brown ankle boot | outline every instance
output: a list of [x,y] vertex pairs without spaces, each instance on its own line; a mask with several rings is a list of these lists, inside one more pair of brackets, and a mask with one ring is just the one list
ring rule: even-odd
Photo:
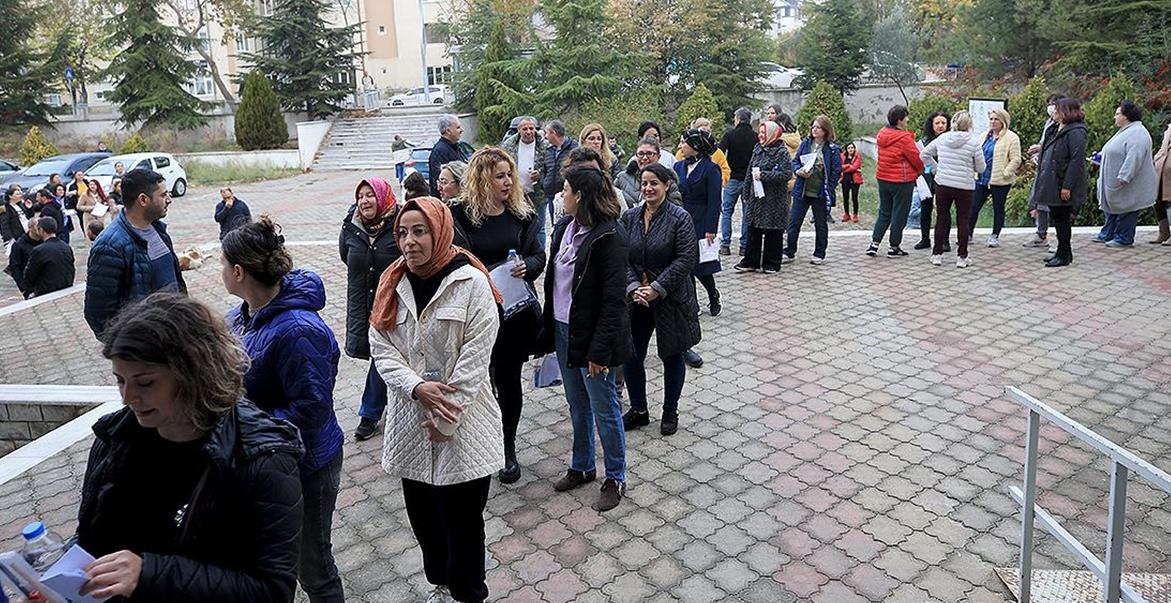
[[1167,244],[1168,241],[1171,241],[1171,227],[1168,220],[1165,219],[1158,222],[1158,237],[1154,240],[1150,241],[1150,244]]

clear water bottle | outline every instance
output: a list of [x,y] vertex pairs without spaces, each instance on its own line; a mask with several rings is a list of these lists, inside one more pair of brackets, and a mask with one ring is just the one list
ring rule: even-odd
[[514,249],[510,249],[508,252],[507,261],[509,264],[514,266],[520,262],[520,260],[517,251]]
[[24,542],[21,552],[24,559],[38,572],[42,572],[47,569],[64,554],[64,542],[60,536],[47,530],[43,522],[38,521],[28,524],[22,531]]

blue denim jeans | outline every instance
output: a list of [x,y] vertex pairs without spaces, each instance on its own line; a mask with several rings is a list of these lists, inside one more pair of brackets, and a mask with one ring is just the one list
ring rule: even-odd
[[1125,245],[1133,245],[1135,233],[1140,211],[1118,214],[1105,213],[1105,223],[1097,237],[1100,241],[1107,242],[1113,240]]
[[970,213],[970,234],[974,232],[977,223],[979,219],[979,214],[986,203],[990,196],[993,202],[993,235],[999,236],[1005,223],[1006,215],[1006,206],[1007,196],[1011,188],[1011,185],[989,185],[977,184],[973,193],[972,209]]
[[795,257],[799,235],[804,220],[810,208],[812,208],[815,227],[815,246],[813,255],[821,259],[825,258],[828,241],[828,228],[829,208],[822,198],[802,196],[793,200],[789,217],[785,255],[790,258]]
[[368,374],[358,414],[360,418],[369,419],[377,422],[381,419],[388,402],[387,386],[375,367],[373,360],[371,360]]
[[[730,246],[732,237],[732,217],[744,184],[743,180],[730,179],[723,190],[722,207],[720,227],[721,246]],[[747,246],[747,224],[746,215],[742,212],[740,224],[740,238],[739,245],[742,250]]]
[[343,586],[333,557],[331,537],[333,516],[339,488],[343,456],[340,450],[335,459],[308,476],[302,476],[303,510],[303,524],[301,534],[301,552],[298,578],[311,603],[344,603]]
[[596,473],[594,432],[595,424],[602,446],[606,478],[621,482],[625,481],[625,438],[621,418],[621,410],[615,385],[615,374],[612,369],[606,374],[591,378],[587,368],[571,368],[567,366],[569,325],[557,321],[555,332],[555,348],[561,371],[564,390],[570,411],[573,428],[573,443],[570,469],[591,474]]

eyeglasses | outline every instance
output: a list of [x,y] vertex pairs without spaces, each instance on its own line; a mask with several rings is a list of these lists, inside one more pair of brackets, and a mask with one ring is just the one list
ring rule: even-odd
[[647,151],[640,151],[636,153],[636,157],[648,158],[653,157],[659,153]]

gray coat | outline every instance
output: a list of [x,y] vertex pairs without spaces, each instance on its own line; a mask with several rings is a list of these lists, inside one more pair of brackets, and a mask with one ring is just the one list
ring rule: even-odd
[[[757,143],[751,155],[747,176],[741,193],[748,223],[752,227],[770,230],[782,230],[787,227],[789,212],[789,192],[788,184],[792,174],[792,160],[784,143],[779,143],[765,147]],[[760,168],[760,178],[764,188],[765,197],[757,198],[753,189],[752,168]]]
[[[529,193],[530,201],[536,204],[542,204],[546,201],[542,183],[544,176],[546,158],[549,148],[549,143],[539,133],[535,140],[534,168],[541,172],[541,177],[532,182],[533,191]],[[518,162],[518,152],[520,133],[507,136],[502,142],[500,148],[510,155],[514,162]],[[560,191],[552,191],[555,193]]]
[[920,157],[925,164],[934,167],[934,184],[962,190],[975,190],[976,175],[985,171],[987,167],[981,146],[982,141],[967,131],[949,131],[937,137],[921,150]]
[[[1086,200],[1088,195],[1088,182],[1086,170],[1087,127],[1082,121],[1067,125],[1045,141],[1041,154],[1034,192],[1036,203],[1049,206],[1071,206],[1078,209]],[[1061,199],[1060,192],[1063,188],[1071,191],[1071,198],[1067,201]]]
[[645,203],[626,211],[619,220],[627,234],[629,245],[627,268],[627,296],[646,282],[661,296],[650,305],[654,315],[657,348],[660,358],[666,358],[690,349],[701,341],[701,333],[698,313],[699,309],[691,274],[698,261],[698,249],[693,222],[689,213],[679,205],[665,202],[652,217],[649,230],[644,225]]
[[1156,200],[1159,181],[1154,169],[1151,136],[1140,120],[1121,128],[1101,149],[1102,160],[1099,178],[1097,184],[1097,193],[1100,209],[1109,214],[1120,214],[1133,212],[1152,206]]
[[[641,203],[641,172],[635,164],[636,159],[631,159],[627,164],[627,169],[620,172],[614,181],[615,187],[621,191],[627,205],[632,208]],[[672,180],[668,189],[667,198],[671,203],[677,204],[681,203],[682,197],[677,184],[677,177],[672,170]]]

